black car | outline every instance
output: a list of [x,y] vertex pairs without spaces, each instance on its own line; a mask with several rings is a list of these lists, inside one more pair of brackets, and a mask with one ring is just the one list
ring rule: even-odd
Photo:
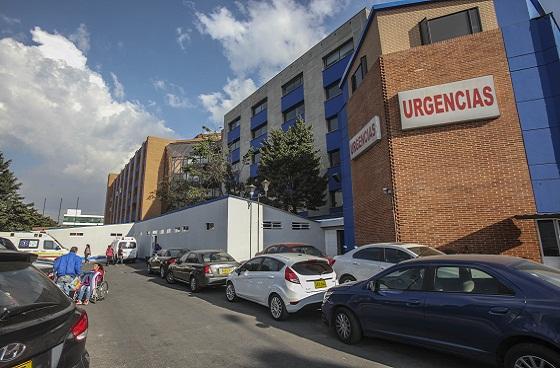
[[37,257],[31,254],[0,249],[0,368],[13,367],[29,368],[33,367],[84,368],[89,367],[89,356],[85,347],[88,328],[88,317],[85,311],[81,310],[44,274],[31,265]]
[[185,254],[189,252],[189,249],[162,249],[155,254],[147,260],[148,273],[158,272],[162,278],[166,277],[169,266],[174,263],[178,259]]

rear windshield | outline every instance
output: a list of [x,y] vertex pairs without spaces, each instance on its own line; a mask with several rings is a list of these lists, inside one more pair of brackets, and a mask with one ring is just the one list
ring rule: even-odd
[[186,250],[178,249],[170,249],[169,251],[170,257],[176,258],[179,257],[185,253],[186,253]]
[[407,250],[411,251],[419,257],[431,256],[444,255],[444,253],[436,249],[429,247],[411,247]]
[[136,243],[134,242],[120,242],[118,246],[123,248],[124,249],[135,249],[136,247]]
[[[10,309],[13,307],[22,307],[37,303],[56,303],[59,305],[54,308],[46,308],[33,313],[34,316],[48,315],[68,307],[70,300],[46,276],[26,262],[6,262],[0,264],[0,314],[6,309]],[[13,321],[9,319],[4,321],[0,321],[0,326]],[[20,322],[16,316],[13,320]]]
[[224,252],[217,252],[213,253],[207,253],[203,254],[203,260],[205,263],[208,262],[234,262],[235,260],[228,254]]
[[293,265],[292,268],[294,271],[301,275],[319,275],[323,274],[332,273],[333,271],[332,267],[326,262],[322,261],[318,261],[312,260],[314,261],[310,261],[300,262]]
[[297,247],[292,247],[288,248],[290,252],[295,253],[299,253],[316,256],[322,257],[323,256],[321,252],[317,249],[312,246],[295,246]]
[[560,287],[560,270],[555,269],[550,267],[535,263],[531,262],[524,262],[514,267],[518,270],[522,272],[530,275],[544,281],[557,287]]

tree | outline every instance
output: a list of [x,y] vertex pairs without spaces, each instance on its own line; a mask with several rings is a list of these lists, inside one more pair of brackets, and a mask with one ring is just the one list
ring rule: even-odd
[[313,135],[311,127],[306,125],[302,119],[298,119],[295,124],[285,132],[281,130],[271,131],[269,137],[263,144],[260,150],[261,156],[259,171],[259,179],[270,181],[268,196],[268,202],[277,207],[296,213],[300,209],[315,210],[326,203],[324,198],[328,177],[320,174],[320,151],[314,148]]
[[10,169],[11,160],[5,160],[2,152],[0,152],[0,231],[28,231],[35,227],[51,227],[56,225],[55,221],[38,213],[34,208],[33,203],[25,204],[22,197],[18,192],[21,186],[14,174]]

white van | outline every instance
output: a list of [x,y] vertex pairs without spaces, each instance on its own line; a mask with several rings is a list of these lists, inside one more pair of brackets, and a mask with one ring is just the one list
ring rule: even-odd
[[38,257],[48,259],[54,259],[70,252],[48,234],[39,232],[0,232],[0,237],[9,239],[16,247],[19,251],[33,253],[38,255]]
[[123,251],[123,259],[126,263],[126,261],[135,262],[137,257],[137,243],[135,237],[122,237],[115,239],[112,243],[112,247],[116,258],[117,256],[119,247],[122,247]]

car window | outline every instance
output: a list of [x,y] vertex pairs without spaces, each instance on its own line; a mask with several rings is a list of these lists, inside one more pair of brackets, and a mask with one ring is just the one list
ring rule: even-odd
[[294,271],[301,275],[315,275],[328,274],[333,272],[332,267],[327,263],[329,262],[314,260],[310,260],[312,261],[298,262],[291,266]]
[[121,248],[122,246],[123,249],[126,248],[126,244],[128,243],[124,242],[119,242],[118,244],[118,248]]
[[301,253],[305,254],[310,255],[321,257],[323,256],[321,252],[319,250],[312,246],[296,246],[298,247],[293,247],[291,248],[291,252],[297,253]]
[[384,276],[377,281],[380,290],[390,290],[413,291],[417,291],[422,290],[425,274],[425,268],[417,267],[411,267],[409,268],[402,268],[389,274]]
[[492,295],[511,295],[514,293],[493,276],[479,269],[471,267],[452,266],[437,267],[434,277],[434,291],[453,293],[466,293]]
[[127,246],[128,249],[135,249],[136,247],[136,242],[129,242]]
[[18,246],[21,249],[37,249],[39,245],[39,240],[37,239],[20,239]]
[[360,259],[362,259],[372,261],[385,262],[384,252],[384,248],[378,247],[374,247],[376,248],[368,248],[360,250],[355,253],[354,252],[353,258]]
[[253,271],[259,271],[261,262],[262,262],[263,258],[261,257],[247,261],[241,268],[242,270]]
[[17,250],[13,244],[9,239],[4,238],[0,238],[0,249]]
[[189,263],[199,263],[199,259],[197,254],[195,253],[190,253],[186,258],[186,262]]
[[180,258],[180,262],[185,263],[183,262],[187,262],[187,257],[191,254],[185,254]]
[[419,257],[431,256],[442,255],[446,254],[434,248],[429,247],[425,246],[419,246],[417,247],[411,247],[407,248],[407,249],[415,254]]
[[178,257],[182,255],[182,250],[178,249],[172,249],[167,251],[166,256],[171,257]]
[[528,262],[523,262],[514,268],[524,273],[536,278],[544,281],[557,287],[560,287],[560,270],[556,269],[540,264],[535,263],[526,261]]
[[277,253],[278,247],[274,246],[270,246],[272,247],[269,247],[262,253],[269,254]]
[[260,269],[261,271],[270,272],[277,272],[281,270],[284,266],[285,265],[281,262],[277,260],[270,258],[266,257],[263,261]]
[[234,262],[235,260],[228,254],[224,252],[213,252],[211,253],[204,253],[203,256],[203,261],[206,262]]
[[385,261],[388,263],[396,264],[401,262],[412,258],[410,255],[401,250],[392,248],[385,248]]
[[43,244],[43,248],[46,250],[56,250],[56,247],[54,242],[50,240],[44,240]]

